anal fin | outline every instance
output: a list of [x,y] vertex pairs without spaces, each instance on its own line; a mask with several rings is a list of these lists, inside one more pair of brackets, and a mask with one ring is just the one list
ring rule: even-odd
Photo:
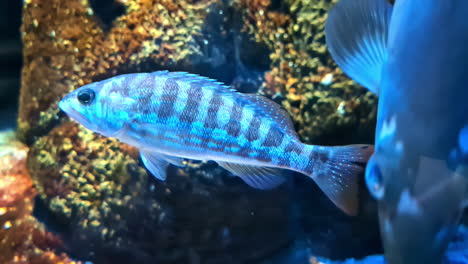
[[238,176],[246,183],[250,186],[259,189],[271,189],[276,187],[280,185],[285,182],[284,169],[273,168],[269,167],[254,166],[234,163],[220,162],[216,162],[221,166],[235,175]]

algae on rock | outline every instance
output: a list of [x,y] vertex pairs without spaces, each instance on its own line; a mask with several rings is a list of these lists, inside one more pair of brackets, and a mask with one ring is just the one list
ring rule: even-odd
[[159,67],[190,66],[190,55],[201,53],[194,37],[201,34],[201,27],[206,16],[208,7],[215,1],[209,0],[193,2],[187,1],[120,1],[126,9],[126,13],[115,20],[114,25],[108,33],[103,30],[88,1],[75,0],[71,1],[52,0],[45,3],[38,0],[29,0],[24,3],[22,32],[24,64],[23,68],[18,125],[18,134],[22,140],[30,143],[39,135],[45,134],[56,119],[54,115],[43,115],[44,112],[52,113],[57,107],[56,103],[65,94],[85,84],[136,68],[147,61],[156,61]]
[[270,48],[271,70],[265,74],[265,81],[262,87],[262,93],[280,102],[291,116],[299,135],[305,142],[317,144],[346,144],[360,142],[372,142],[372,138],[376,115],[376,97],[346,77],[343,73],[334,63],[328,53],[325,41],[324,26],[327,16],[327,11],[338,1],[334,0],[289,0],[282,2],[281,6],[268,0],[239,0],[238,5],[243,11],[243,17],[246,22],[243,29],[254,37],[257,42],[266,45]]

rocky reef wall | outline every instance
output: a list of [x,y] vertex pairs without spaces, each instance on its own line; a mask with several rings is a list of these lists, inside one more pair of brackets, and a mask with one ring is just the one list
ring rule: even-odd
[[[300,177],[273,191],[253,190],[212,163],[188,162],[187,168],[170,167],[167,182],[161,182],[151,177],[142,165],[136,149],[93,133],[72,122],[59,111],[57,103],[65,94],[83,85],[123,73],[152,71],[163,69],[193,72],[222,81],[244,92],[258,92],[282,104],[291,116],[302,140],[317,144],[372,143],[376,98],[344,76],[332,61],[325,47],[323,29],[327,11],[336,1],[320,0],[290,0],[286,1],[254,0],[221,1],[211,0],[131,0],[109,1],[75,0],[24,0],[22,37],[24,58],[17,134],[22,141],[30,146],[27,167],[38,193],[36,216],[41,219],[63,239],[67,253],[77,258],[102,263],[127,263],[135,260],[139,263],[181,263],[241,263],[260,260],[289,245],[297,232],[307,236],[322,254],[341,258],[364,255],[376,249],[377,227],[371,206],[365,206],[361,218],[351,219],[337,211],[310,180]],[[350,238],[360,246],[348,246]]]

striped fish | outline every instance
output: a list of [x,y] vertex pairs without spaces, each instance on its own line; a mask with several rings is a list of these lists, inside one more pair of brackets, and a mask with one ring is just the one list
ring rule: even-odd
[[65,96],[59,103],[59,107],[73,119],[93,131],[108,137],[114,137],[139,149],[144,166],[156,177],[162,180],[166,178],[166,168],[170,163],[181,167],[183,158],[198,160],[213,160],[234,175],[238,176],[250,186],[261,189],[268,189],[276,187],[285,181],[285,170],[296,171],[311,177],[331,200],[340,208],[348,214],[355,214],[357,210],[357,193],[358,177],[373,150],[369,145],[356,145],[337,147],[329,147],[309,145],[300,142],[288,114],[275,103],[261,96],[240,93],[219,82],[193,74],[178,72],[159,71],[151,73],[139,73],[122,75],[84,86]]

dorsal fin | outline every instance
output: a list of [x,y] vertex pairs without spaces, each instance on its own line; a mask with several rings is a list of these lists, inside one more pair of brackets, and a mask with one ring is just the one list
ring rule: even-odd
[[205,89],[211,89],[226,96],[230,96],[237,102],[241,104],[245,107],[253,111],[257,114],[269,119],[280,126],[286,133],[293,136],[297,136],[292,122],[287,112],[278,104],[262,96],[253,94],[247,94],[241,93],[234,89],[215,80],[195,74],[184,72],[157,71],[152,73],[153,75],[166,77],[188,83],[194,83]]
[[219,92],[228,92],[226,93],[238,92],[229,86],[228,86],[223,83],[207,77],[202,76],[195,74],[184,72],[157,71],[152,73],[152,74],[157,76],[160,75],[167,78],[170,78],[177,81],[178,80],[188,83],[193,83],[198,85],[204,88],[211,89],[215,90]]
[[259,95],[251,94],[243,94],[246,101],[247,99],[247,103],[251,103],[255,108],[254,111],[260,115],[264,115],[269,117],[285,131],[289,135],[297,136],[293,123],[289,115],[280,105],[269,99],[265,97]]
[[350,77],[373,92],[378,94],[381,77],[381,73],[387,56],[387,42],[390,23],[393,8],[387,0],[341,0],[329,13],[325,28],[327,46],[333,58],[340,68]]

